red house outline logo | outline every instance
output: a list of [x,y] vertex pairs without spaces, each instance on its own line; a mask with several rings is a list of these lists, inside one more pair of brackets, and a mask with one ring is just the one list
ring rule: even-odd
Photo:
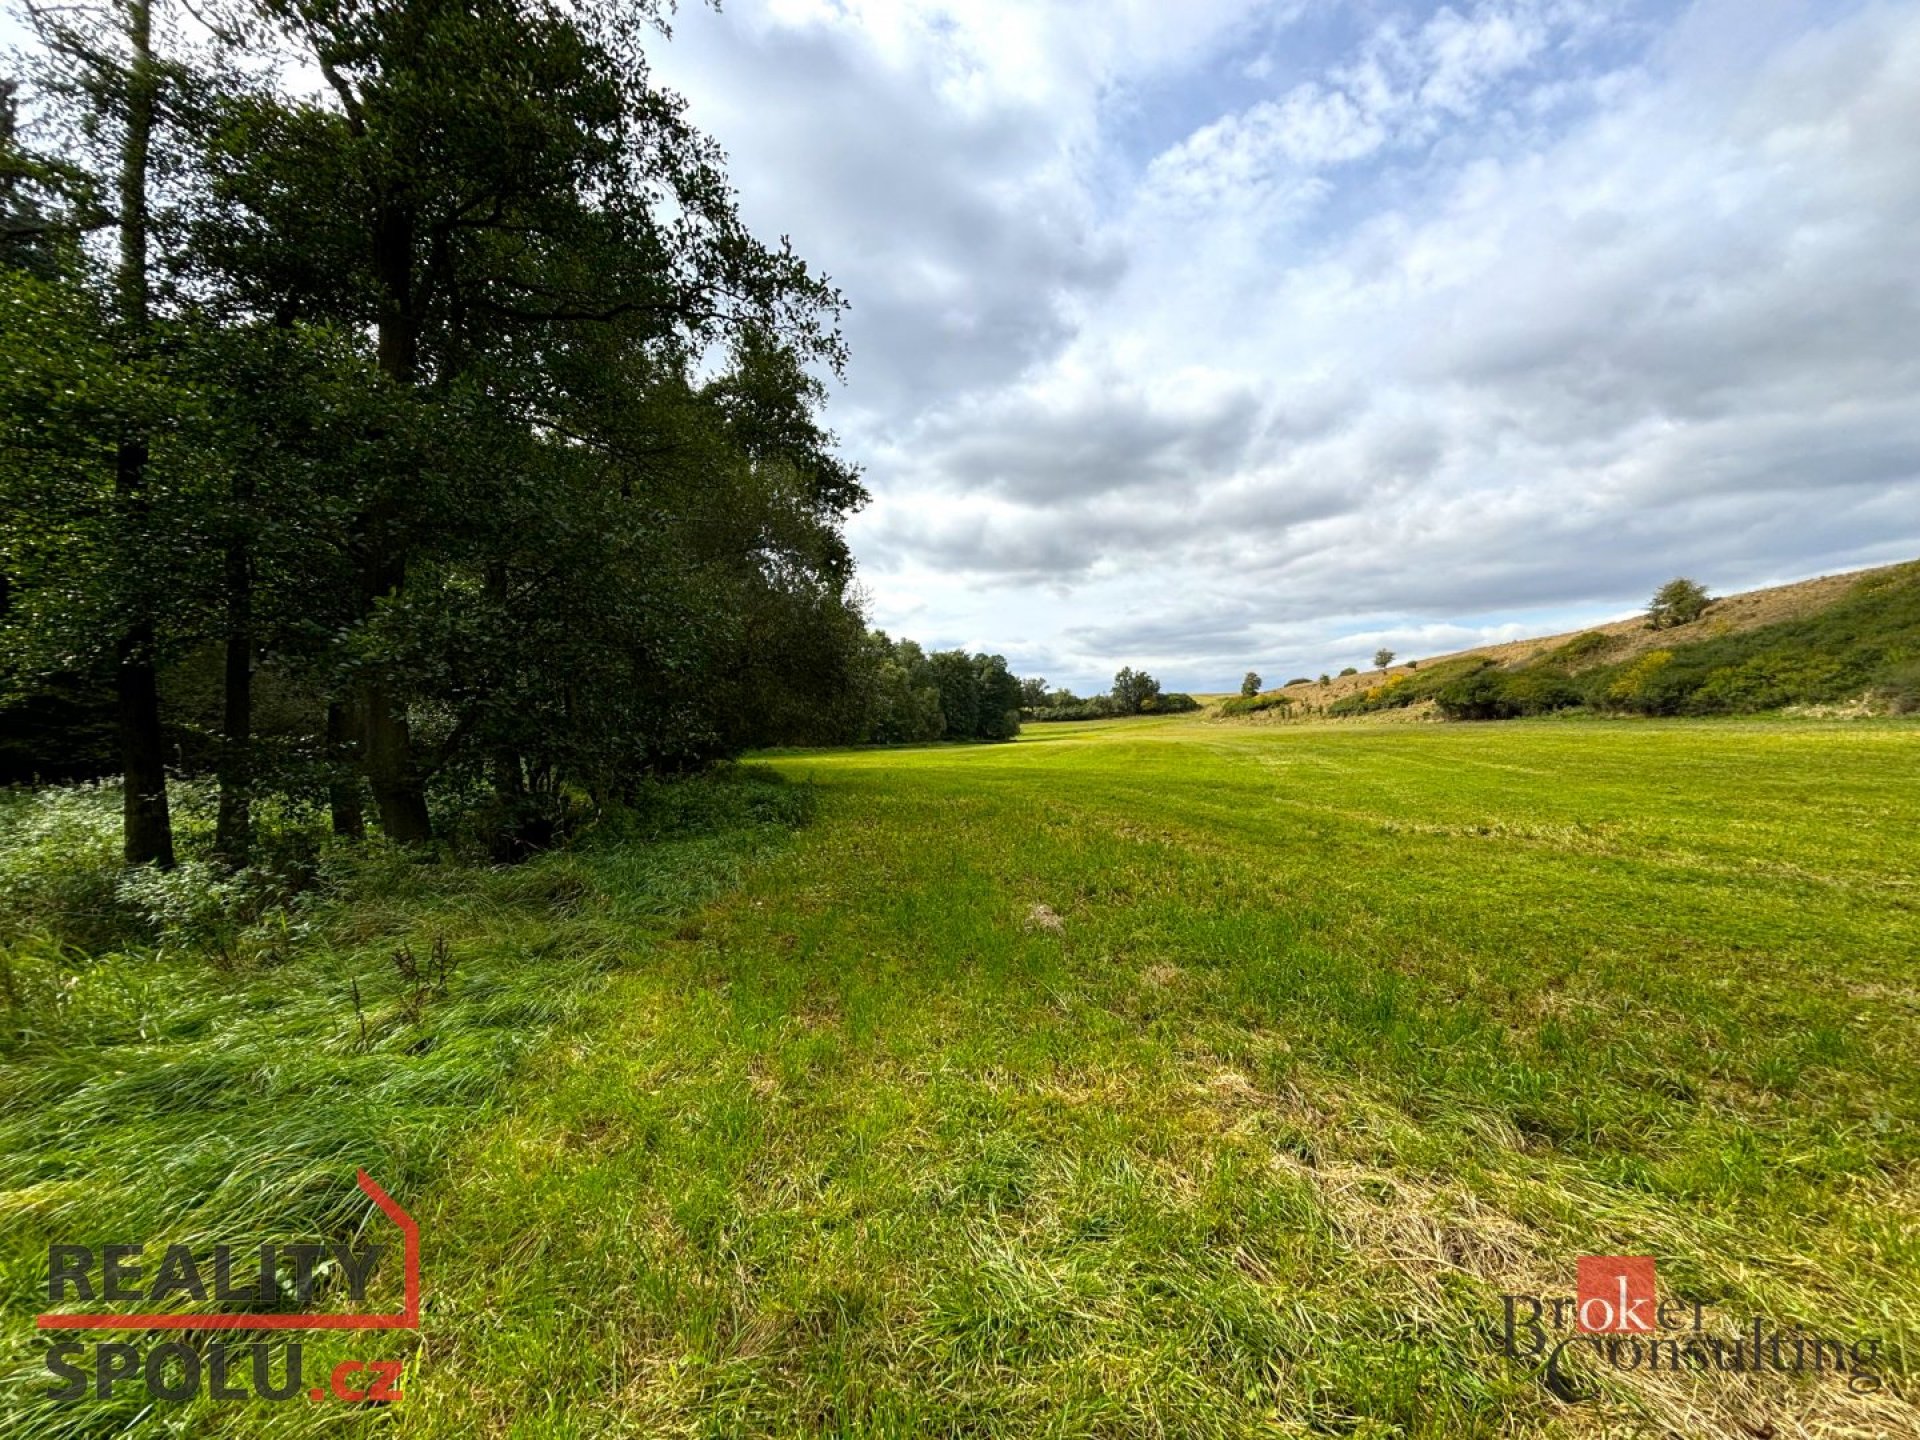
[[357,1185],[402,1232],[404,1302],[401,1312],[377,1315],[277,1313],[193,1313],[171,1312],[124,1315],[57,1313],[42,1313],[35,1318],[39,1330],[214,1330],[218,1329],[357,1330],[418,1329],[420,1324],[420,1251],[418,1223],[362,1169],[357,1171]]

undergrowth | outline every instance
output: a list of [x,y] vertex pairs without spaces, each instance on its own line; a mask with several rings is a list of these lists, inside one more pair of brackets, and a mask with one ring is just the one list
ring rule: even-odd
[[[396,1197],[419,1193],[462,1130],[482,1120],[525,1054],[579,1013],[603,980],[675,916],[734,879],[748,857],[810,814],[811,791],[766,772],[741,772],[657,787],[632,811],[606,817],[572,847],[509,869],[423,861],[378,845],[346,849],[313,832],[311,817],[275,816],[263,864],[230,877],[191,857],[175,872],[122,872],[117,859],[118,792],[106,786],[7,795],[0,816],[0,1283],[7,1314],[0,1433],[43,1436],[119,1433],[139,1408],[132,1399],[59,1408],[40,1398],[47,1380],[29,1316],[44,1308],[48,1243],[132,1240],[242,1246],[352,1238],[373,1215],[352,1181],[362,1167]],[[186,792],[181,831],[188,855],[200,844],[200,797]]]

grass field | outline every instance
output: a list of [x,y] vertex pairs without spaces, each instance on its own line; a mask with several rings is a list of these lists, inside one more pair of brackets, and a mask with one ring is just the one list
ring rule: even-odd
[[[1045,726],[1012,745],[778,755],[767,762],[819,796],[811,826],[744,848],[675,907],[628,903],[619,856],[562,861],[592,882],[566,891],[562,943],[596,947],[593,986],[462,1129],[434,1141],[431,1187],[408,1198],[426,1233],[427,1313],[392,1429],[413,1436],[786,1435],[1885,1435],[1920,1435],[1906,1357],[1920,1334],[1920,727],[1910,722],[1521,722],[1503,725],[1246,727],[1187,720]],[[1498,1349],[1503,1293],[1569,1295],[1583,1254],[1656,1255],[1663,1293],[1706,1302],[1707,1330],[1789,1329],[1881,1344],[1880,1385],[1572,1366],[1585,1398],[1569,1401]],[[295,1404],[200,1410],[187,1426],[256,1434],[364,1424],[328,1408]],[[45,1228],[19,1190],[41,1128],[13,1128],[12,1222]],[[511,922],[521,965],[544,965],[524,906],[550,903],[522,878]],[[370,946],[419,922],[402,914],[368,930]],[[36,1056],[9,1067],[15,1096]]]

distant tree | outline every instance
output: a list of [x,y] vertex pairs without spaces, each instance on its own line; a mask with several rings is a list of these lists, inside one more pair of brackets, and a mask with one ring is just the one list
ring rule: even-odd
[[1358,671],[1356,667],[1349,666],[1342,669],[1339,673],[1341,678],[1357,675]]
[[1393,663],[1396,653],[1390,649],[1382,648],[1376,651],[1373,662],[1376,667],[1383,671]]
[[1160,692],[1160,683],[1144,671],[1135,672],[1131,667],[1124,667],[1115,677],[1111,693],[1117,711],[1121,714],[1136,714],[1151,708]]
[[928,658],[945,722],[944,736],[948,739],[973,739],[978,732],[981,712],[979,674],[973,657],[962,649],[932,653]]
[[1253,697],[1259,693],[1262,683],[1261,678],[1257,672],[1249,671],[1245,675],[1241,684],[1240,693],[1243,697]]
[[978,739],[1009,740],[1019,734],[1022,685],[1011,673],[1004,656],[977,654],[973,657],[979,696],[975,734]]
[[1028,677],[1020,680],[1021,706],[1028,709],[1043,707],[1048,704],[1048,683],[1044,677]]
[[1323,672],[1318,678],[1318,684],[1325,685],[1330,683],[1330,676]]
[[1672,628],[1695,621],[1709,605],[1711,599],[1704,588],[1689,578],[1677,577],[1660,587],[1650,604],[1647,616],[1648,629]]

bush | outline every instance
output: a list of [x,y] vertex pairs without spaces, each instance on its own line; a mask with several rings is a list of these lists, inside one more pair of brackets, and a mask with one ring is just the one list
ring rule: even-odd
[[1294,702],[1293,697],[1278,692],[1249,697],[1237,696],[1224,701],[1219,708],[1219,713],[1224,716],[1237,716],[1258,713],[1271,709],[1290,710]]
[[1449,684],[1491,666],[1493,662],[1486,657],[1470,656],[1437,664],[1421,671],[1410,671],[1334,702],[1327,710],[1330,715],[1345,716],[1403,707],[1434,698]]
[[1581,705],[1584,696],[1565,673],[1549,667],[1532,667],[1518,671],[1503,671],[1489,667],[1455,679],[1435,694],[1435,704],[1443,716],[1451,720],[1493,720],[1545,714]]
[[1358,671],[1356,667],[1349,666],[1342,669],[1338,672],[1340,677],[1347,677],[1357,675]]
[[1037,723],[1096,720],[1110,718],[1117,713],[1110,697],[1097,696],[1087,699],[1069,699],[1035,709],[1028,714],[1028,718]]
[[1571,666],[1596,657],[1615,646],[1615,637],[1598,631],[1588,631],[1574,637],[1541,657],[1544,662],[1567,666]]
[[1656,630],[1670,628],[1690,623],[1704,613],[1710,602],[1706,589],[1689,578],[1677,577],[1659,588],[1650,604],[1647,616],[1648,627]]
[[1492,720],[1510,718],[1522,713],[1508,691],[1507,677],[1490,668],[1463,676],[1451,682],[1435,694],[1435,702],[1442,715],[1449,720]]
[[1310,677],[1300,676],[1288,680],[1285,684],[1285,688],[1290,688],[1313,683]]
[[1886,674],[1874,692],[1892,714],[1903,715],[1920,713],[1920,660],[1914,660],[1895,667]]

